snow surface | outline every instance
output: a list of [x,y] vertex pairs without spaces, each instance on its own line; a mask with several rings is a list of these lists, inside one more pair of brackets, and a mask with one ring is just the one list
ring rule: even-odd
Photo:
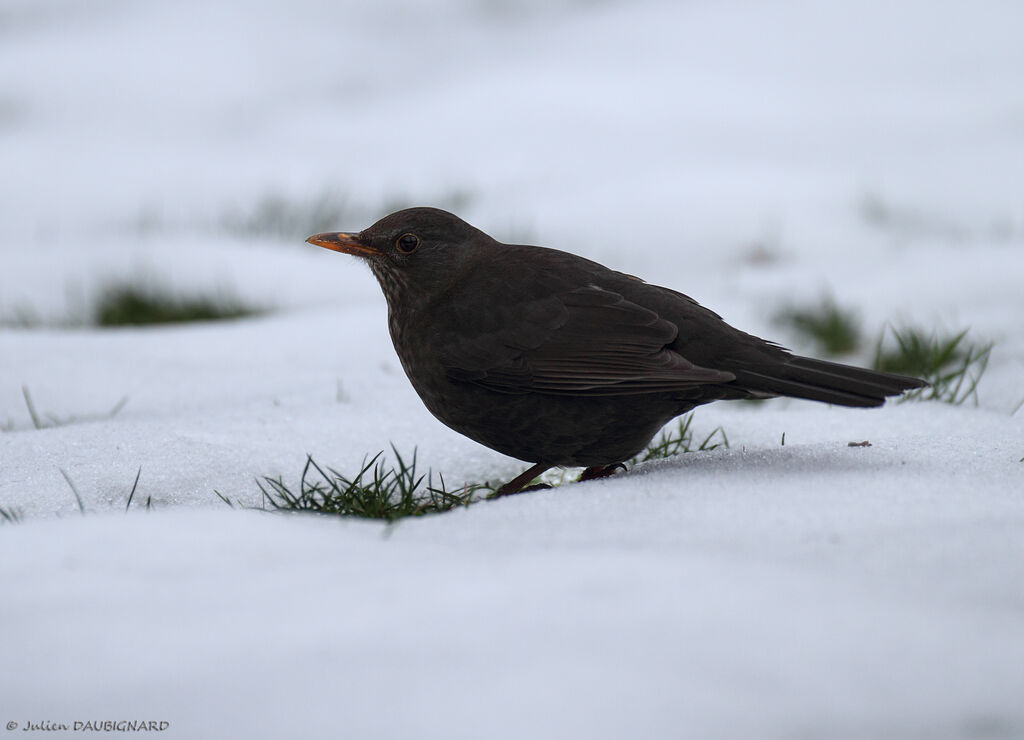
[[[170,721],[166,737],[371,737],[1024,738],[1024,410],[1024,202],[1023,5],[998,2],[702,3],[526,1],[338,2],[0,1],[0,319],[27,310],[50,321],[42,328],[0,330],[0,507],[23,512],[23,524],[0,527],[0,719],[6,724],[143,719]],[[227,509],[214,492],[254,505],[257,475],[296,480],[307,453],[344,471],[392,442],[453,481],[511,478],[525,467],[455,434],[430,418],[403,377],[386,333],[383,300],[369,272],[352,261],[274,234],[246,237],[222,226],[269,196],[306,205],[335,193],[364,228],[390,202],[462,203],[459,213],[496,236],[566,248],[692,295],[747,331],[793,343],[770,319],[779,306],[828,294],[858,309],[870,334],[890,320],[960,330],[997,343],[975,405],[903,404],[865,412],[783,400],[755,406],[717,404],[697,410],[698,434],[722,425],[732,447],[639,466],[612,479],[519,496],[391,526]],[[119,277],[164,282],[184,292],[218,288],[272,309],[259,318],[217,324],[110,330],[60,327],[87,309],[104,283]],[[36,431],[21,393],[26,386],[38,410],[75,423]],[[88,514],[83,516],[60,470],[74,480]],[[133,511],[120,513],[141,465]]]

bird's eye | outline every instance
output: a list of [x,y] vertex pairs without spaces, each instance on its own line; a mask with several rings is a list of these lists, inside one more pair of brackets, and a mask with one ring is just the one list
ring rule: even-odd
[[412,253],[420,245],[420,239],[416,234],[406,233],[398,238],[395,243],[396,249],[400,252],[406,254]]

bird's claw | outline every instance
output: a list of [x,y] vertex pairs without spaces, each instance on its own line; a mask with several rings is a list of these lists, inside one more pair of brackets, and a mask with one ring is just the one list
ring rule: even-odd
[[593,466],[586,468],[576,481],[580,482],[608,477],[614,474],[620,470],[627,470],[626,465],[621,462],[612,464]]
[[521,488],[517,488],[508,484],[501,487],[486,497],[488,499],[492,499],[522,493],[550,489],[554,486],[546,483],[537,483]]
[[553,486],[547,483],[538,483],[533,485],[528,486],[520,490],[519,492],[526,492],[549,489],[553,488]]

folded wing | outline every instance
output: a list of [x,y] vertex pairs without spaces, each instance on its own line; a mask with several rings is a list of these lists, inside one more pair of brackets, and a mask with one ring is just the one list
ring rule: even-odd
[[733,373],[700,367],[668,348],[678,334],[677,326],[649,310],[629,301],[619,294],[592,284],[556,295],[525,302],[515,307],[520,319],[473,332],[462,331],[459,341],[449,342],[443,359],[448,377],[504,393],[539,393],[579,396],[625,395],[686,390],[701,385],[733,381]]

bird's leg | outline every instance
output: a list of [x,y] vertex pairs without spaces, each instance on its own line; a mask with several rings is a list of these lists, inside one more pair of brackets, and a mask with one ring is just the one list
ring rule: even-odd
[[614,474],[620,470],[626,470],[626,465],[621,462],[612,464],[587,467],[581,474],[577,480],[580,482],[608,477]]
[[544,463],[537,463],[521,474],[499,488],[492,496],[496,497],[518,493],[524,490],[524,486],[550,468],[551,465]]

